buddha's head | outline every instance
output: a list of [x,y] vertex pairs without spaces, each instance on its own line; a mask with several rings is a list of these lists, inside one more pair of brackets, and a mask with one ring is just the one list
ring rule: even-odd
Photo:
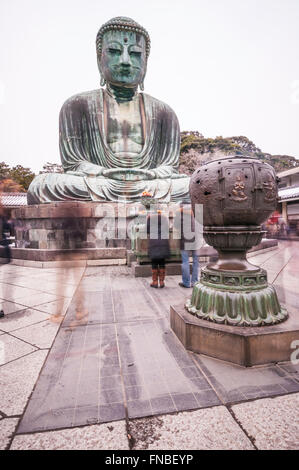
[[150,50],[150,39],[146,30],[132,19],[123,17],[117,17],[110,20],[101,27],[97,35],[96,44],[97,51],[98,65],[101,76],[101,82],[102,86],[106,82],[111,85],[119,87],[135,88],[139,85],[143,90],[143,81],[146,73],[147,61]]

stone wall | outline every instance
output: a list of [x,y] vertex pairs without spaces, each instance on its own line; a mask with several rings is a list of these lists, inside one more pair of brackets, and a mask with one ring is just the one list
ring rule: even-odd
[[16,209],[13,213],[15,226],[16,248],[24,248],[46,250],[61,250],[115,248],[130,248],[131,242],[127,234],[129,224],[137,217],[141,204],[126,204],[83,202],[61,202],[29,206]]

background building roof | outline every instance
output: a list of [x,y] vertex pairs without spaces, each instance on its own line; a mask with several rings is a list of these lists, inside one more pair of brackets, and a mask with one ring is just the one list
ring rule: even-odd
[[291,175],[299,173],[299,166],[291,169],[290,169],[277,173],[277,176],[281,178],[281,177],[285,177]]
[[0,199],[1,203],[4,207],[8,207],[23,206],[27,205],[27,193],[3,193],[0,195]]
[[292,186],[294,187],[289,187],[281,189],[280,188],[278,192],[279,200],[283,200],[297,198],[299,197],[299,186]]

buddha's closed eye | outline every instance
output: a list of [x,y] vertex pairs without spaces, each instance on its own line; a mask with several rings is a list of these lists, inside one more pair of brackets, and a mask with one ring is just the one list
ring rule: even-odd
[[131,55],[135,57],[140,57],[141,56],[141,52],[139,51],[131,51],[130,54]]
[[121,54],[121,50],[119,49],[113,48],[109,48],[108,50],[110,54],[115,55],[119,55]]

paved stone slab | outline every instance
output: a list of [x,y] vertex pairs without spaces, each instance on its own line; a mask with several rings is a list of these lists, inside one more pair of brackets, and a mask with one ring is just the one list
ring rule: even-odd
[[58,297],[72,297],[74,294],[76,290],[77,286],[75,285],[68,284],[61,282],[49,282],[44,284],[44,285],[40,287],[43,292],[51,293],[57,296]]
[[103,291],[95,292],[90,291],[78,292],[76,293],[71,302],[66,316],[63,322],[63,327],[75,326],[79,325],[88,324],[113,323],[115,320],[111,293],[111,289],[109,287]]
[[298,382],[299,382],[299,362],[298,364],[286,363],[279,363],[278,366],[288,373],[292,378]]
[[8,334],[4,334],[1,338],[0,343],[0,366],[26,355],[36,350],[36,348]]
[[287,371],[275,365],[253,367],[247,368],[208,357],[194,354],[194,358],[203,372],[207,377],[225,404],[227,404],[251,399],[284,394],[299,391],[299,385]]
[[45,314],[42,322],[19,329],[13,333],[16,337],[25,341],[39,348],[43,349],[50,348],[53,342],[59,328],[59,323],[55,323],[45,319]]
[[7,284],[2,282],[0,286],[0,296],[1,298],[9,301],[16,302],[18,303],[18,299],[22,299],[26,298],[30,296],[39,295],[40,291],[36,289],[32,289],[18,286],[11,284]]
[[36,294],[29,295],[25,297],[18,298],[18,302],[22,305],[28,307],[37,307],[43,304],[55,301],[58,297],[57,295],[40,292]]
[[0,367],[0,379],[1,399],[0,410],[8,416],[22,414],[28,399],[32,391],[38,377],[41,368],[44,362],[47,352],[45,351],[36,351],[11,363],[4,365]]
[[69,308],[68,313],[63,323],[63,327],[68,326],[72,323],[77,320],[76,315],[84,310],[85,323],[91,324],[140,320],[146,318],[157,318],[169,315],[169,306],[174,297],[184,300],[188,294],[177,285],[180,279],[179,275],[176,279],[167,278],[166,287],[164,290],[149,289],[150,280],[131,278],[128,267],[123,267],[120,271],[116,268],[93,269],[89,268],[86,272],[74,297]]
[[98,450],[129,450],[128,440],[126,430],[126,425],[125,421],[120,421],[107,424],[103,424],[71,429],[26,435],[19,435],[14,438],[10,449],[13,450]]
[[232,406],[232,409],[236,417],[246,431],[254,440],[255,444],[259,449],[268,450],[299,450],[299,394],[292,394],[285,396],[278,397],[271,399],[264,399]]
[[34,309],[24,309],[9,315],[6,314],[5,317],[0,319],[0,330],[7,332],[12,332],[21,328],[43,321],[47,318],[47,314]]
[[53,280],[55,279],[50,280],[46,277],[47,278],[38,277],[40,278],[34,277],[27,278],[22,277],[15,279],[11,279],[6,283],[17,288],[23,288],[32,289],[36,291],[43,292],[49,292],[54,291],[55,294],[56,291],[64,293],[65,291],[69,291],[73,296],[73,292],[76,288],[76,284],[72,284],[66,283],[64,277]]
[[119,361],[117,353],[116,332],[114,325],[87,325],[73,328],[62,328],[57,337],[20,426],[19,432],[26,432],[38,430],[55,429],[94,423],[120,420],[125,417]]
[[129,424],[130,433],[135,441],[134,449],[166,450],[250,450],[254,448],[250,441],[225,407],[219,405],[219,407],[189,412],[178,413],[177,415],[168,415],[144,419],[132,420]]
[[170,277],[166,277],[165,283],[166,287],[162,291],[159,289],[148,289],[151,282],[151,278],[144,279],[140,279],[140,281],[151,296],[159,306],[161,314],[163,312],[164,316],[169,317],[169,307],[173,301],[173,299],[179,299],[183,304],[192,293],[192,289],[181,288],[178,284],[181,280],[181,276],[172,276]]
[[217,396],[187,353],[169,329],[166,320],[148,320],[116,324],[89,324],[62,328],[59,332],[31,399],[18,431],[22,433],[118,420],[124,418],[126,404],[129,417],[137,417],[189,409],[193,409],[221,404]]
[[[56,273],[50,272],[45,269],[43,271],[47,272],[46,273],[43,278],[45,281],[58,283],[61,282],[65,284],[70,285],[77,286],[79,283],[83,273],[80,270],[79,274],[77,271],[68,273],[64,271],[61,275],[60,270],[64,270],[62,268],[58,268]],[[74,268],[74,270],[77,269],[78,268]]]
[[[0,308],[4,310],[5,315],[9,315],[16,312],[25,310],[24,309],[24,305],[17,303],[6,301],[2,299],[0,299]],[[1,321],[0,323],[0,329],[1,327]]]
[[170,331],[166,320],[161,319],[156,321],[147,320],[117,325],[119,346],[129,417],[138,417],[198,408],[221,404],[215,393],[200,371],[195,365],[189,355]]
[[287,283],[285,284],[280,284],[275,281],[274,285],[278,296],[279,300],[283,306],[287,306],[287,309],[293,311],[298,312],[299,302],[299,297],[296,291],[298,282],[298,279],[296,285],[292,290]]
[[4,450],[7,449],[18,422],[18,418],[6,418],[0,420],[0,450]]
[[46,303],[36,306],[35,309],[45,313],[47,313],[51,315],[60,315],[64,316],[71,302],[71,298],[59,298],[59,299]]

